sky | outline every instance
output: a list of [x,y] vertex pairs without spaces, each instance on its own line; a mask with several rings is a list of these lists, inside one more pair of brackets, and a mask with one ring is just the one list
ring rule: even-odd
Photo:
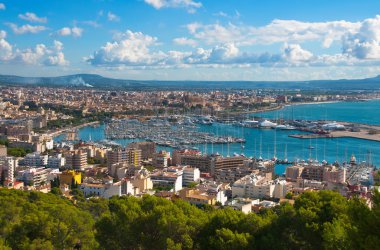
[[370,0],[220,0],[0,0],[0,74],[27,76],[55,76],[84,73],[98,74],[109,77],[127,79],[150,80],[218,80],[229,81],[244,80],[251,81],[296,80],[358,78],[372,77],[380,74],[380,1]]

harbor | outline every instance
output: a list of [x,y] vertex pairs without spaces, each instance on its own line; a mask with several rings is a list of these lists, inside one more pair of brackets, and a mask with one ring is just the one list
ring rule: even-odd
[[[210,133],[197,131],[197,126],[192,123],[185,124],[177,122],[176,123],[170,122],[168,119],[157,118],[146,121],[141,121],[133,119],[115,120],[107,123],[105,127],[105,135],[107,139],[141,139],[154,142],[160,146],[165,146],[175,148],[195,148],[195,144],[218,144],[241,143],[245,143],[245,139],[231,136],[220,136]],[[211,122],[204,119],[201,122],[202,125],[211,125]]]
[[[325,135],[312,133],[299,128],[296,130],[291,127],[288,129],[284,129],[283,124],[276,124],[281,127],[277,129],[258,128],[259,119],[250,117],[243,118],[236,123],[228,122],[219,122],[214,119],[211,125],[206,122],[201,122],[196,118],[188,118],[184,117],[184,119],[168,119],[175,123],[174,127],[180,128],[183,126],[185,130],[195,131],[202,134],[206,134],[225,138],[231,137],[244,139],[246,142],[238,143],[214,143],[199,141],[194,141],[199,143],[183,145],[179,146],[186,148],[197,148],[204,153],[218,153],[223,156],[238,154],[243,154],[248,157],[268,159],[276,158],[281,160],[286,159],[290,162],[295,162],[301,160],[306,160],[311,158],[320,161],[325,160],[331,163],[336,161],[343,162],[349,161],[350,155],[354,154],[359,162],[367,161],[368,153],[372,151],[372,162],[376,165],[380,165],[380,143],[375,140],[363,139],[351,137],[351,132],[345,131],[331,131],[330,134],[335,134],[342,133],[338,136],[329,138]],[[98,126],[86,126],[78,130],[78,138],[85,141],[94,141],[98,142],[106,140],[106,142],[123,146],[136,141],[145,141],[144,137],[129,136],[120,136],[119,138],[107,139],[105,123]],[[332,119],[335,115],[336,105],[341,109],[355,109],[355,105],[362,105],[366,103],[370,110],[379,105],[380,101],[368,101],[370,102],[351,103],[335,103],[325,104],[320,111],[323,115],[316,112],[315,107],[320,105],[298,105],[294,107],[294,118],[301,121],[304,116],[299,114],[307,113],[306,109],[312,109],[316,118],[326,117]],[[336,122],[346,127],[348,123],[356,125],[360,123],[363,125],[361,129],[363,134],[366,129],[379,127],[376,122],[374,125],[367,125],[363,124],[369,114],[365,113],[357,113],[356,119],[348,118],[349,122]],[[275,118],[282,115],[270,113],[260,114],[262,121],[266,120],[276,122]],[[171,152],[174,148],[162,142],[163,145],[158,145],[158,149]],[[281,174],[285,171],[286,165],[278,164],[276,167],[276,173]],[[297,135],[303,136],[304,139],[298,139],[290,136]],[[318,124],[319,122],[315,120],[307,124]],[[283,117],[287,117],[292,118],[285,111]],[[320,124],[323,125],[327,120],[321,120]],[[146,127],[141,133],[152,128]],[[333,117],[328,115],[333,110]],[[345,117],[339,116],[340,121]],[[189,137],[189,133],[185,136]],[[165,137],[170,138],[170,135]]]

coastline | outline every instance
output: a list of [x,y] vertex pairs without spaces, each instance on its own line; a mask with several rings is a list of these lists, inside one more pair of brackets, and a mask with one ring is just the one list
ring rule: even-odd
[[85,123],[72,127],[68,127],[61,129],[57,131],[48,131],[46,132],[49,136],[54,137],[61,135],[61,134],[71,130],[76,130],[85,127],[99,124],[101,122],[97,121],[92,121],[94,122],[89,122]]

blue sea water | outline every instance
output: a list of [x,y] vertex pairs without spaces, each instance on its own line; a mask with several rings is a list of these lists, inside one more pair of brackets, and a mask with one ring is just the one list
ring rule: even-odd
[[[282,159],[286,156],[288,160],[305,159],[313,158],[320,161],[325,160],[329,162],[340,161],[338,162],[348,161],[351,155],[354,154],[358,161],[363,161],[368,160],[368,156],[371,155],[371,160],[375,165],[380,166],[380,142],[371,141],[351,138],[336,138],[304,139],[290,138],[288,134],[303,133],[299,131],[270,130],[264,130],[252,128],[244,128],[225,124],[215,123],[211,126],[200,126],[198,130],[213,133],[219,135],[242,137],[246,139],[246,144],[235,143],[228,146],[224,144],[193,145],[203,152],[212,153],[218,152],[223,155],[243,154],[249,157],[253,156],[267,158],[272,158],[276,154],[277,158]],[[296,119],[349,121],[354,122],[372,124],[380,124],[380,100],[377,101],[333,103],[304,105],[296,105],[292,107],[285,107],[284,110],[262,113],[258,116],[269,118],[282,117],[291,119],[292,115]],[[89,140],[90,138],[94,141],[105,139],[104,130],[104,124],[97,127],[84,127],[79,130],[79,138],[83,140]],[[131,142],[139,140],[121,139],[116,141],[122,145],[126,145]],[[276,173],[281,174],[285,172],[286,166],[278,165],[276,168]],[[158,147],[161,149],[172,151],[172,148],[162,147]],[[57,140],[64,138],[60,136],[55,139]],[[309,149],[310,144],[315,149]]]
[[357,102],[344,102],[328,103],[310,104],[286,106],[284,109],[268,112],[252,114],[254,116],[269,118],[278,118],[308,120],[327,120],[340,121],[353,122],[367,124],[380,125],[380,100],[369,100],[371,101]]

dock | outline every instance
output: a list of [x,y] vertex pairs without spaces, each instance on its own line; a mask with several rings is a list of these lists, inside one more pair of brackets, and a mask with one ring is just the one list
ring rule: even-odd
[[289,135],[289,137],[301,139],[309,139],[330,138],[353,138],[367,140],[376,141],[380,142],[380,134],[370,134],[368,130],[355,132],[347,131],[333,131],[328,134],[293,134]]

